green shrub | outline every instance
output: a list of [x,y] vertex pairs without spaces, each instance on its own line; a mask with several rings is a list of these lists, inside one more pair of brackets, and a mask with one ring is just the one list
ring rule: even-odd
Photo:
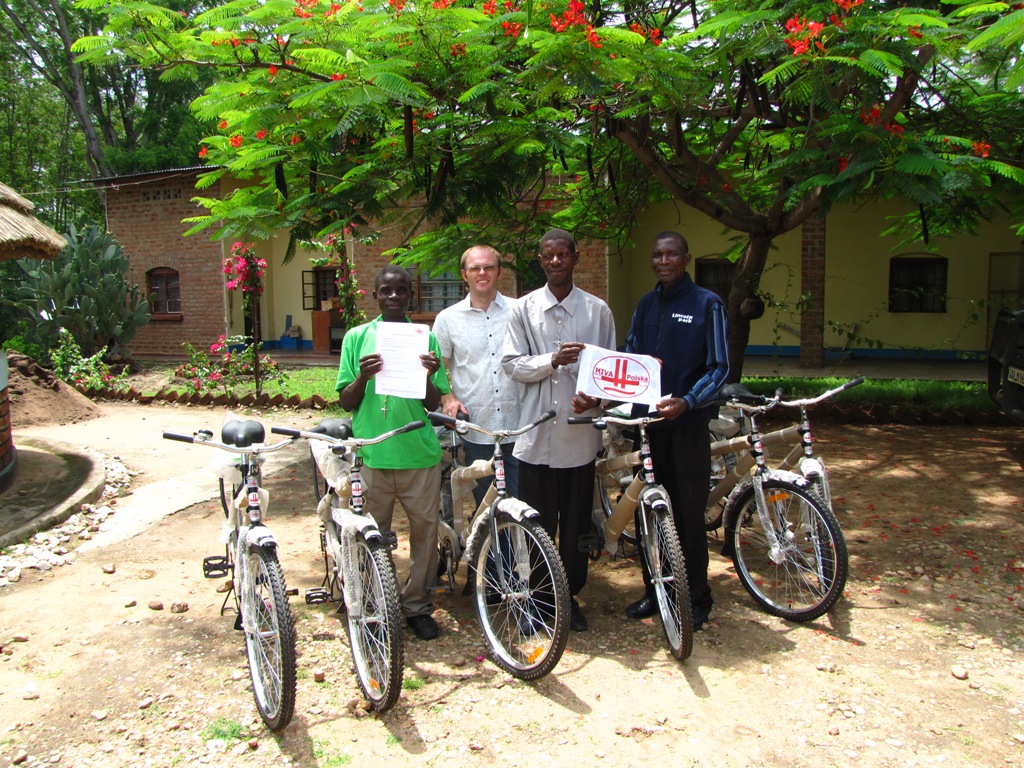
[[61,379],[74,385],[86,388],[94,387],[98,388],[103,387],[119,391],[126,391],[129,387],[128,380],[129,370],[126,366],[119,375],[114,375],[109,366],[102,360],[107,351],[105,347],[89,357],[84,357],[71,333],[61,327],[57,347],[51,352],[52,370]]
[[[175,370],[175,377],[184,380],[190,389],[197,393],[220,390],[228,394],[234,393],[236,389],[254,384],[256,345],[246,343],[246,338],[239,336],[226,337],[222,334],[210,348],[210,354],[196,350],[189,341],[183,344],[189,359]],[[283,384],[287,377],[275,360],[265,353],[258,357],[261,382],[278,382]]]

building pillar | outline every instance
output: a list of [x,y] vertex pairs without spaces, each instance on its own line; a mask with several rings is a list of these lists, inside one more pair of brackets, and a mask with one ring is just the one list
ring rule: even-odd
[[824,363],[824,294],[825,272],[826,224],[825,217],[812,217],[802,224],[801,253],[801,296],[806,297],[801,309],[800,332],[800,368],[821,368]]

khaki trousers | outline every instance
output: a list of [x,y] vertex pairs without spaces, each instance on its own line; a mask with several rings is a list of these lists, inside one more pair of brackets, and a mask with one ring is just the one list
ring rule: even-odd
[[372,517],[382,531],[391,531],[395,500],[400,502],[408,518],[410,534],[409,573],[402,589],[401,601],[403,613],[407,616],[433,613],[433,604],[426,587],[435,583],[438,563],[438,529],[440,505],[440,464],[430,468],[391,470],[362,467],[364,512]]

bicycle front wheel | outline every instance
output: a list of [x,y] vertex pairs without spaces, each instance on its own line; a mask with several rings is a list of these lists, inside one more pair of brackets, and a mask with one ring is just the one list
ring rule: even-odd
[[277,731],[287,726],[293,715],[296,692],[296,656],[294,628],[282,570],[274,550],[256,547],[248,551],[248,576],[245,594],[241,596],[242,624],[244,629],[248,662],[255,700],[262,719],[271,730]]
[[346,605],[348,635],[356,672],[361,689],[375,710],[383,713],[394,705],[399,698],[403,675],[404,649],[398,588],[394,571],[385,545],[377,541],[369,541],[359,538],[355,552],[359,599],[359,605]]
[[502,504],[515,500],[499,501],[496,540],[487,518],[480,523],[485,527],[470,557],[475,573],[474,600],[486,641],[497,665],[518,679],[535,680],[554,669],[564,650],[569,630],[570,597],[566,575],[554,544],[537,520],[527,517],[520,519],[502,511]]
[[654,503],[641,499],[640,513],[643,517],[641,542],[650,572],[664,632],[672,653],[678,660],[686,660],[693,652],[693,623],[689,589],[683,552],[670,508],[666,503]]
[[848,567],[847,547],[838,521],[814,492],[788,480],[770,478],[763,481],[766,518],[772,527],[772,536],[766,529],[759,513],[754,484],[750,485],[727,512],[727,536],[733,544],[733,562],[740,581],[758,604],[771,614],[794,621],[810,621],[828,612],[841,596],[847,579]]

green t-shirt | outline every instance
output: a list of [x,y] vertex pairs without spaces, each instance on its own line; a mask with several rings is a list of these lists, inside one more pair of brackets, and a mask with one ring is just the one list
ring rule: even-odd
[[[374,469],[415,469],[432,467],[441,460],[440,442],[427,418],[427,412],[421,400],[391,396],[377,395],[375,387],[375,379],[371,378],[366,387],[363,399],[353,412],[352,421],[354,434],[358,437],[373,437],[416,420],[423,420],[426,424],[423,428],[399,435],[378,444],[365,447],[361,452],[365,465]],[[336,390],[339,392],[354,381],[359,373],[359,361],[362,356],[376,352],[376,332],[378,324],[385,321],[379,316],[373,321],[350,330],[345,335],[341,351]],[[431,379],[441,394],[447,394],[451,391],[443,364]],[[441,360],[441,351],[434,334],[430,332],[429,347]]]

